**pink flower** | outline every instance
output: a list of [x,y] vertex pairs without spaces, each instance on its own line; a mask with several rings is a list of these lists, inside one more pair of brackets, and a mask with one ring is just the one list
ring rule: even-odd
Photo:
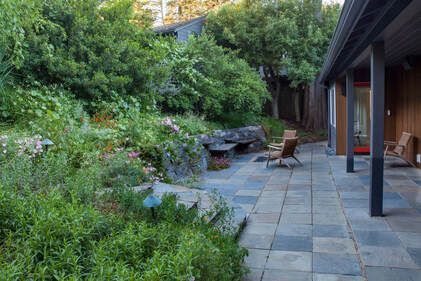
[[135,151],[128,153],[128,157],[132,159],[138,158],[140,156],[140,152],[136,152]]

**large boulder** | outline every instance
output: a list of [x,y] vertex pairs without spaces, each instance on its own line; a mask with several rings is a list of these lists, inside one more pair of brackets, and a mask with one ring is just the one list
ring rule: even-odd
[[206,149],[198,142],[194,147],[189,147],[188,145],[180,143],[181,144],[174,144],[171,150],[164,151],[163,164],[167,176],[174,182],[180,181],[185,178],[192,177],[193,175],[202,173],[207,170],[208,162],[208,153]]

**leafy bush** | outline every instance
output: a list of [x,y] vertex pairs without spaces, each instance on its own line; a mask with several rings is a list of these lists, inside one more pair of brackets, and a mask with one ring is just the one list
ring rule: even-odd
[[[190,280],[239,280],[244,272],[241,262],[246,252],[237,246],[233,238],[208,225],[195,210],[188,210],[182,206],[177,206],[175,198],[171,196],[164,197],[162,206],[158,210],[158,222],[152,222],[148,210],[138,207],[124,216],[117,211],[111,212],[102,212],[90,205],[82,205],[75,201],[68,201],[56,188],[44,193],[36,193],[28,192],[18,193],[2,187],[0,191],[0,244],[2,248],[0,255],[0,276],[6,280],[40,279],[49,280],[59,279],[86,280]],[[127,191],[127,198],[136,198],[131,201],[135,206],[140,206],[145,195]],[[115,202],[119,206],[123,202]]]
[[[153,95],[148,94],[153,84],[159,83],[161,75],[157,64],[160,59],[160,51],[153,48],[154,35],[147,28],[140,28],[136,23],[148,28],[150,21],[141,22],[145,18],[143,13],[133,10],[133,0],[114,0],[103,3],[96,0],[75,1],[53,0],[48,1],[38,0],[31,0],[29,5],[24,5],[19,1],[15,2],[6,0],[5,10],[5,16],[16,18],[19,23],[20,37],[10,41],[8,48],[10,53],[15,47],[11,44],[18,42],[22,45],[19,52],[19,63],[15,63],[20,74],[30,79],[50,84],[62,84],[67,86],[80,98],[107,98],[112,94],[140,96],[145,103],[153,104]],[[9,39],[13,33],[5,30],[3,36]],[[23,14],[31,14],[26,20],[22,18]],[[20,9],[20,13],[13,13],[13,9]]]
[[174,44],[170,48],[168,65],[172,68],[170,79],[165,88],[161,89],[161,104],[164,109],[179,113],[190,112],[203,115],[212,120],[216,120],[226,112],[247,112],[260,114],[264,102],[268,97],[266,87],[256,72],[250,68],[246,62],[238,58],[231,52],[217,45],[212,38],[205,36],[190,37],[188,42],[184,44]]

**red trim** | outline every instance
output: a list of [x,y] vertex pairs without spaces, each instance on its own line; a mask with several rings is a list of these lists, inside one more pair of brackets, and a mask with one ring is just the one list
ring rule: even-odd
[[355,147],[354,150],[355,153],[363,154],[367,154],[370,153],[370,147],[368,146],[363,146],[365,147],[360,146],[359,147]]
[[354,82],[354,87],[370,87],[370,82]]

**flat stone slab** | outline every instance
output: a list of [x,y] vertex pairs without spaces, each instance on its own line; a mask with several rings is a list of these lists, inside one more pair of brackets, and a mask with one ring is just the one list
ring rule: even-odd
[[209,151],[212,152],[227,152],[234,149],[234,148],[239,145],[236,143],[226,143],[228,144],[224,144],[210,145],[209,147]]
[[312,268],[312,254],[308,252],[288,251],[270,251],[266,267],[268,269],[288,270],[293,271],[302,271],[311,272]]
[[367,277],[368,281],[416,281],[421,280],[421,270],[405,269],[400,268],[380,267],[367,267],[366,269]]
[[313,253],[313,271],[316,273],[341,274],[346,275],[355,275],[360,276],[361,272],[358,260],[356,255],[344,254],[317,253]]

